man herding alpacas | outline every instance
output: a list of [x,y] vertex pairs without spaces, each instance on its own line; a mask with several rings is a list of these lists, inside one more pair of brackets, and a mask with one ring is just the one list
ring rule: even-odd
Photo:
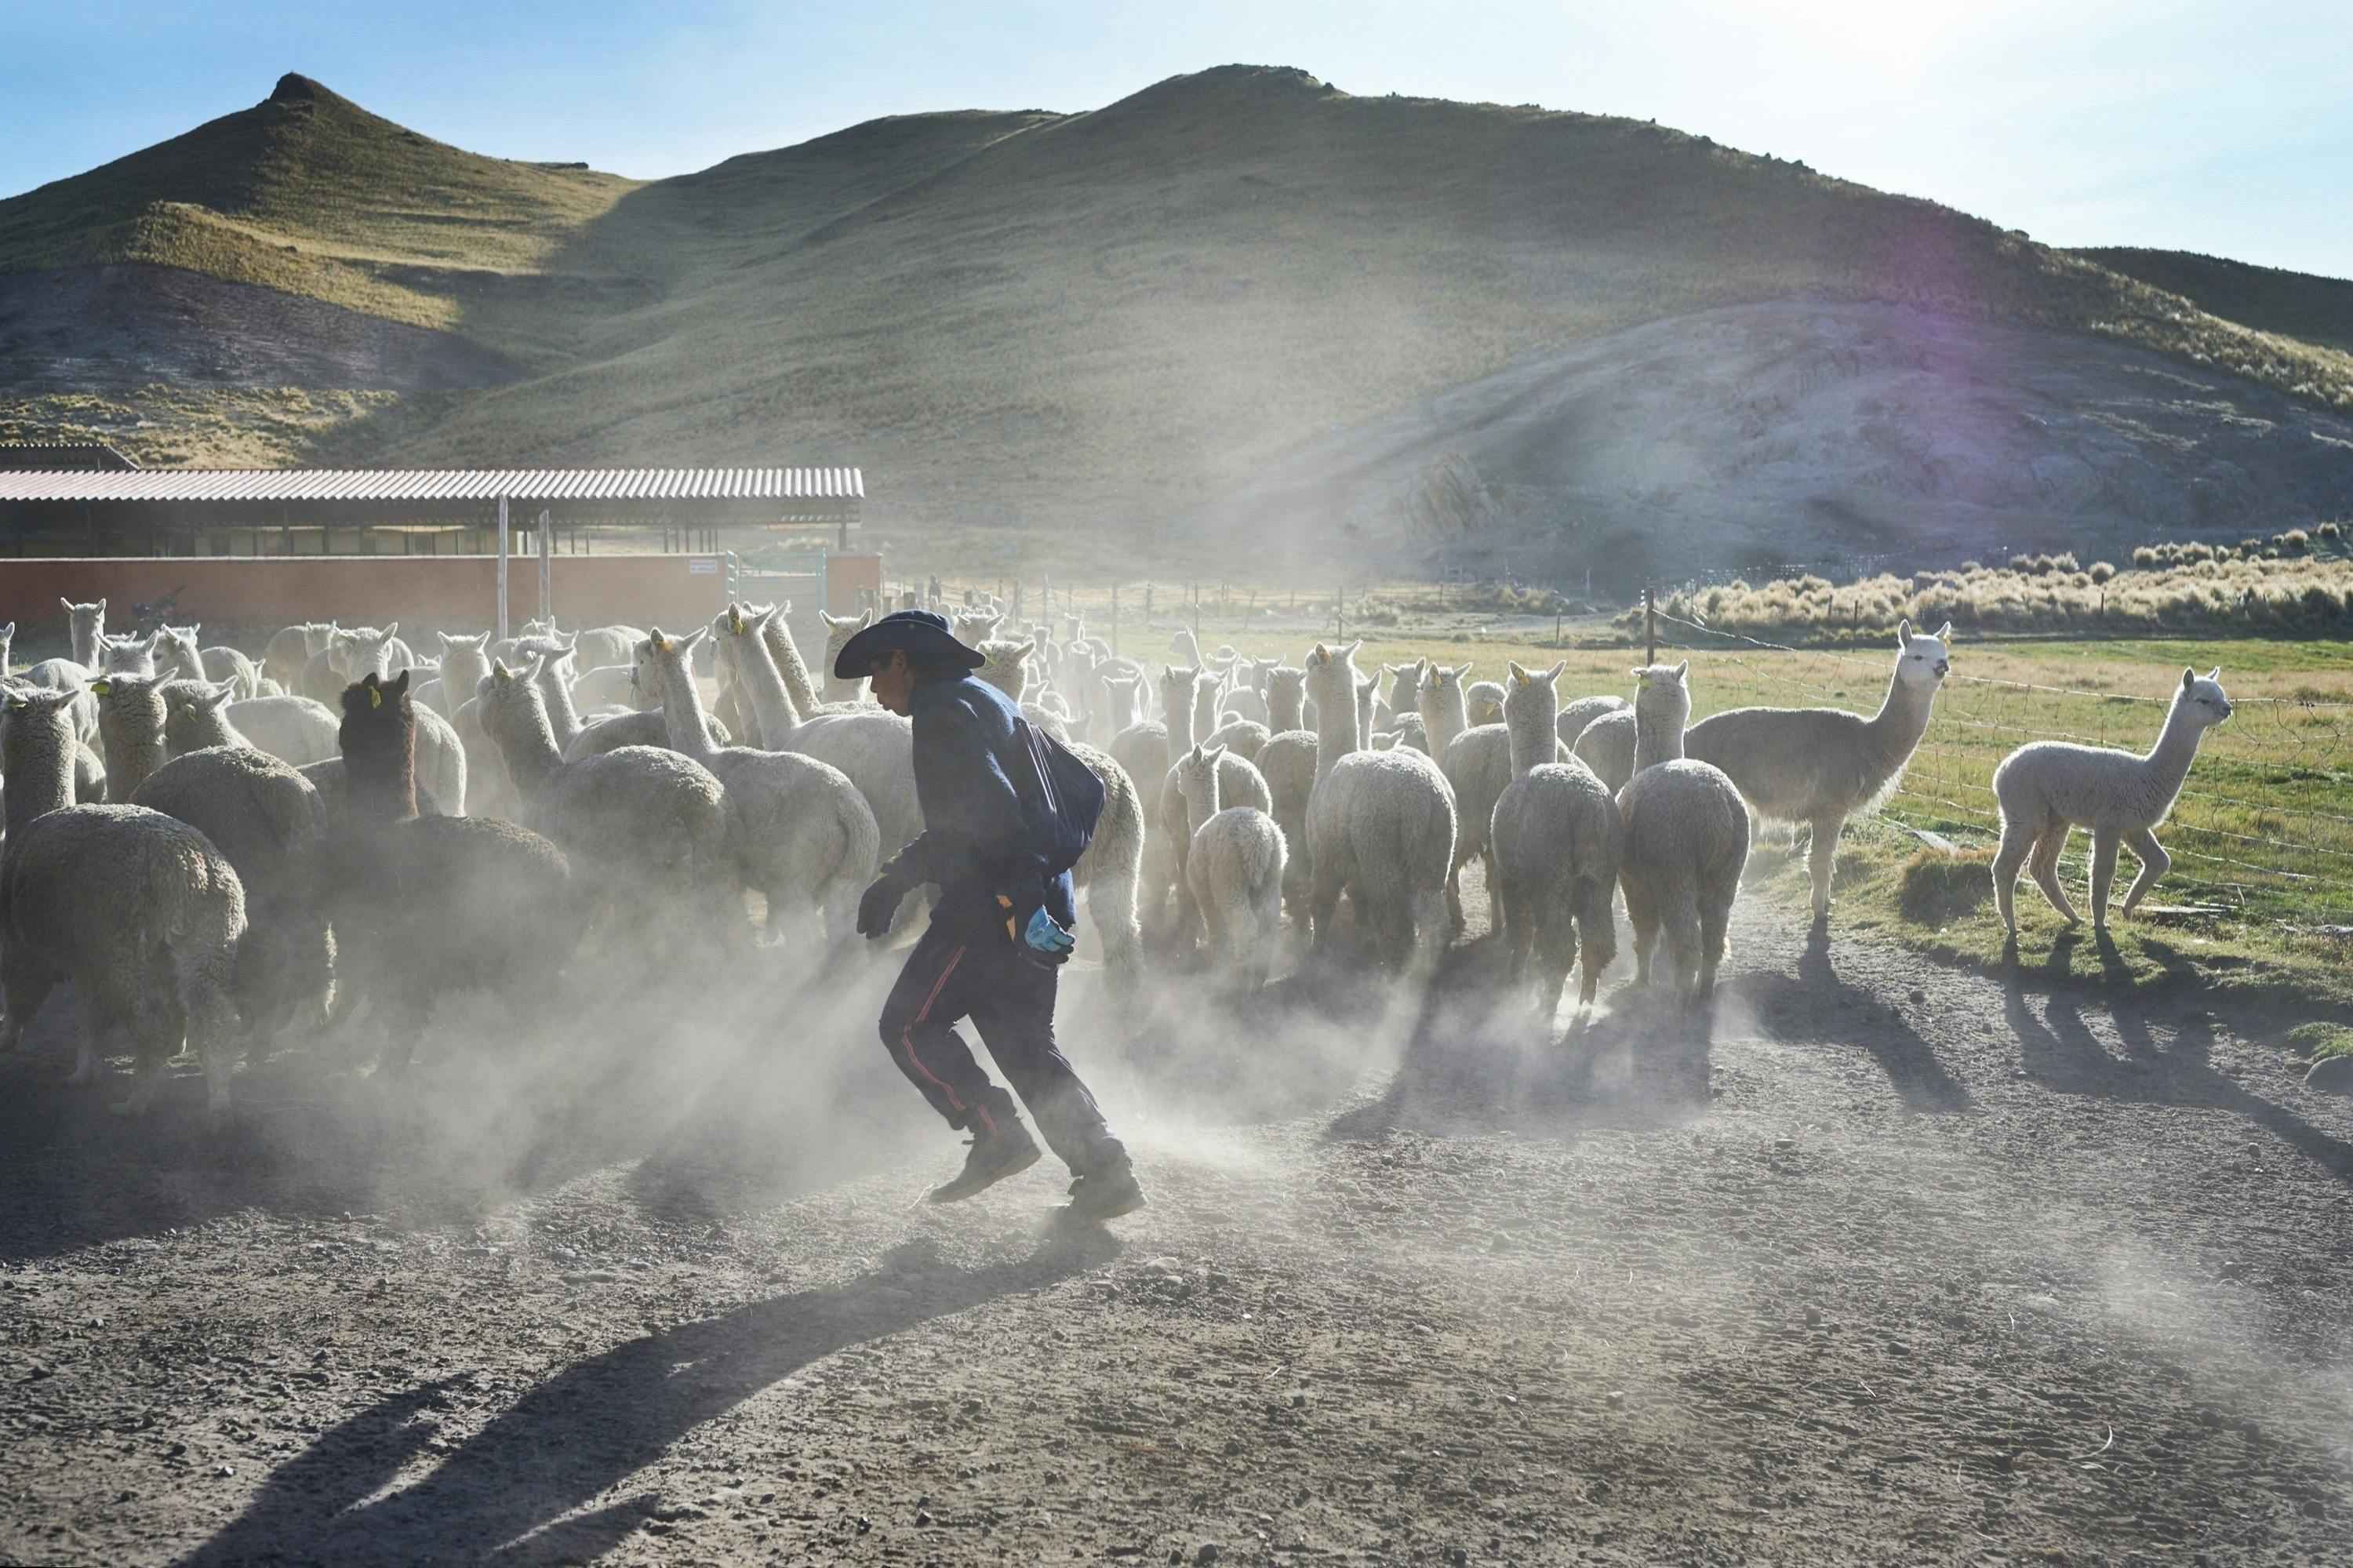
[[833,673],[847,682],[871,677],[873,695],[889,711],[913,719],[913,773],[925,831],[886,864],[861,901],[857,926],[871,940],[888,935],[902,900],[926,884],[939,888],[939,902],[882,1010],[880,1033],[901,1070],[952,1125],[973,1135],[963,1171],[928,1194],[933,1203],[956,1202],[1029,1167],[1040,1155],[1009,1093],[991,1081],[953,1025],[968,1015],[1050,1147],[1073,1172],[1068,1218],[1102,1221],[1131,1213],[1145,1202],[1125,1151],[1053,1038],[1058,968],[1070,955],[1076,913],[1071,873],[1102,809],[1102,788],[1082,763],[1027,725],[1012,701],[972,674],[984,656],[955,639],[944,617],[915,609],[892,613],[852,636],[837,655]]

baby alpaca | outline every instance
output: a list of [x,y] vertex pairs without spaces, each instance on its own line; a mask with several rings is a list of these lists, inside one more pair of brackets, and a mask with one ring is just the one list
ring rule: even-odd
[[2219,683],[2218,666],[2202,679],[2185,667],[2159,737],[2147,756],[2052,740],[2033,742],[2011,753],[1995,770],[1992,781],[2001,814],[2002,832],[1992,872],[2000,910],[2012,939],[2018,931],[2012,899],[2019,869],[2025,863],[2048,900],[2072,927],[2080,921],[2058,878],[2057,861],[2071,828],[2083,825],[2094,835],[2091,894],[2094,927],[2103,930],[2119,843],[2129,845],[2142,864],[2123,902],[2128,916],[2171,863],[2152,832],[2168,816],[2206,730],[2227,720],[2233,710]]
[[1188,810],[1192,837],[1185,873],[1207,926],[1210,949],[1254,991],[1265,986],[1271,948],[1281,929],[1282,877],[1286,858],[1284,835],[1266,811],[1250,807],[1220,808],[1219,764],[1225,748],[1197,746],[1175,768],[1176,781]]

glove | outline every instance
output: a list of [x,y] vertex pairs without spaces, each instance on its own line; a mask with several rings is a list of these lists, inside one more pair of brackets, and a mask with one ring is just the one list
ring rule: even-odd
[[1067,957],[1074,946],[1074,935],[1061,927],[1041,906],[1033,912],[1024,933],[1024,941],[1032,949],[1044,955]]
[[860,934],[871,941],[885,937],[892,931],[899,906],[913,886],[896,871],[895,866],[886,869],[870,886],[861,897],[858,911],[856,927]]
[[1000,894],[997,900],[1004,912],[1007,932],[1023,956],[1037,963],[1053,967],[1068,960],[1075,943],[1074,936],[1050,916],[1042,906],[1032,906],[1026,923],[1019,918],[1012,900]]

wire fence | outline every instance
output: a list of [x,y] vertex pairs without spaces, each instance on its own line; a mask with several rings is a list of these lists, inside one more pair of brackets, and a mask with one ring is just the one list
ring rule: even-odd
[[[2305,928],[2353,927],[2353,702],[2234,695],[2232,719],[2209,732],[2160,838],[2175,863],[2160,895],[2218,906],[2243,917]],[[1990,783],[1993,769],[2017,747],[2042,738],[2143,752],[2155,742],[2170,698],[2108,693],[1955,671],[1939,692],[1930,723],[1882,818],[1897,826],[1968,847],[1988,847],[2000,839],[2000,811]],[[1738,671],[1737,683],[1772,702],[1868,709],[1891,674],[1887,660],[1773,642],[1659,611],[1659,644]],[[2069,877],[2087,875],[2089,844],[2078,834],[2062,861]]]

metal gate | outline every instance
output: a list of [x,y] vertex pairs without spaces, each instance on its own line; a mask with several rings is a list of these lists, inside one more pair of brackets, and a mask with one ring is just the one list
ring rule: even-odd
[[828,551],[771,546],[742,553],[722,553],[728,599],[736,603],[765,603],[790,600],[796,618],[827,612]]

